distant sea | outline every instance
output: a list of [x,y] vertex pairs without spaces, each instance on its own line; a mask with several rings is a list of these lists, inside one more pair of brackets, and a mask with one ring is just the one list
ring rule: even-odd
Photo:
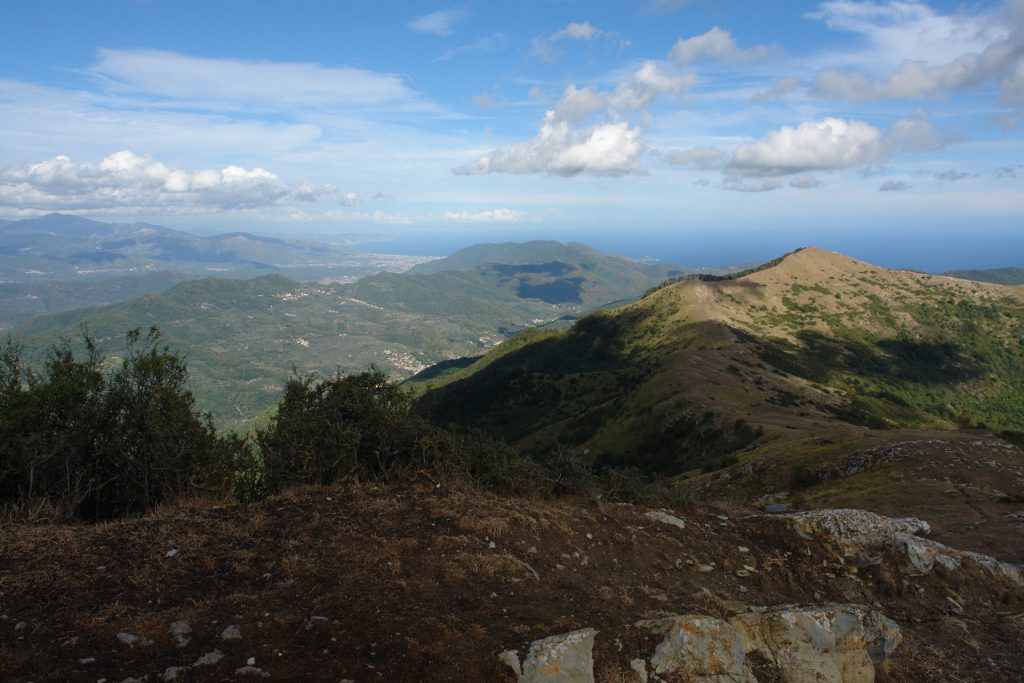
[[602,231],[514,229],[483,232],[460,230],[410,230],[396,233],[388,240],[359,243],[357,248],[366,252],[398,254],[446,256],[464,247],[485,242],[524,241],[538,239],[581,242],[596,249],[639,259],[651,258],[690,267],[716,267],[760,262],[774,258],[802,246],[814,246],[835,251],[881,266],[933,272],[973,268],[1024,267],[1024,229],[1024,224],[1018,228],[908,229],[888,230],[865,228],[854,230],[691,231],[675,233],[669,230],[649,231]]

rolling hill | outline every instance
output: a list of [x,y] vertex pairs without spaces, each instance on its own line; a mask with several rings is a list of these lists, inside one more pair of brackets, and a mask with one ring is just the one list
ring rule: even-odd
[[[598,465],[635,467],[651,474],[676,476],[695,492],[753,499],[774,492],[797,492],[822,504],[879,488],[888,496],[898,488],[879,481],[880,472],[915,467],[964,449],[949,442],[992,440],[997,445],[966,449],[973,469],[959,461],[934,478],[935,493],[950,488],[949,477],[956,471],[992,501],[1024,493],[1024,464],[1001,457],[1003,441],[959,428],[1024,432],[1024,290],[882,268],[809,247],[739,278],[687,279],[656,289],[632,305],[583,317],[570,330],[530,330],[469,365],[423,381],[422,407],[435,422],[483,429],[540,456],[558,445],[576,445],[596,455]],[[871,456],[904,441],[906,457]],[[983,460],[1003,474],[982,483]],[[844,462],[868,463],[852,469],[856,481],[841,476]]]
[[574,316],[610,301],[636,296],[668,274],[682,272],[678,267],[663,265],[658,268],[579,247],[554,244],[535,246],[536,264],[491,263],[467,270],[442,270],[432,273],[382,273],[347,284],[301,284],[278,275],[246,280],[204,279],[182,283],[168,291],[105,307],[38,317],[12,332],[39,357],[59,337],[73,337],[84,323],[109,355],[121,351],[124,330],[158,325],[171,345],[186,352],[197,400],[225,426],[240,426],[274,404],[292,367],[301,372],[360,371],[373,364],[402,379],[438,361],[482,353],[518,330],[566,316]]

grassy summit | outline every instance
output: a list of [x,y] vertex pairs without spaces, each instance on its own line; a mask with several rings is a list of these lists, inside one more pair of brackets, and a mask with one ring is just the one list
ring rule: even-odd
[[567,331],[538,333],[515,343],[518,348],[499,348],[468,368],[447,376],[423,399],[427,410],[439,421],[481,426],[538,453],[559,441],[594,449],[609,462],[634,464],[648,470],[670,473],[728,464],[733,453],[753,443],[792,438],[794,432],[851,433],[861,428],[947,428],[981,425],[1008,430],[1024,429],[1024,293],[1020,289],[875,267],[828,251],[807,247],[739,278],[717,280],[685,279],[656,290],[643,299],[617,310],[592,314]]

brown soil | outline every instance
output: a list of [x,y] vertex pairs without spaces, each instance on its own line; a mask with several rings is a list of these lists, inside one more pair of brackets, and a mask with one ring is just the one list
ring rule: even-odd
[[[907,577],[888,567],[873,577],[847,566],[831,544],[798,538],[785,521],[733,507],[676,511],[687,522],[684,530],[643,517],[643,508],[595,501],[533,501],[423,486],[310,488],[257,506],[183,506],[152,517],[98,526],[7,526],[0,529],[0,679],[4,681],[116,681],[148,675],[153,682],[170,666],[187,666],[216,648],[226,656],[218,663],[181,672],[180,681],[245,680],[233,673],[251,658],[276,681],[514,681],[512,671],[497,661],[498,653],[539,638],[589,626],[599,630],[594,656],[599,681],[628,681],[629,660],[651,655],[656,640],[633,625],[637,620],[687,612],[726,616],[733,600],[756,606],[835,601],[875,605],[902,626],[905,640],[878,679],[882,682],[1024,680],[1024,590],[970,568],[947,576]],[[191,643],[177,647],[167,628],[176,619],[188,622],[194,631]],[[130,647],[116,640],[123,631],[153,642]],[[241,640],[220,640],[229,623],[240,626]],[[746,577],[736,576],[745,564],[757,569]],[[714,570],[703,574],[697,567],[714,563]],[[960,614],[947,597],[964,607]]]

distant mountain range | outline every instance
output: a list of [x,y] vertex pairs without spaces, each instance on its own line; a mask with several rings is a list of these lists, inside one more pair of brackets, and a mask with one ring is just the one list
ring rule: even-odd
[[1005,268],[987,269],[980,270],[974,269],[949,271],[943,274],[952,277],[997,284],[1012,285],[1020,285],[1024,284],[1024,268],[1010,267]]
[[80,325],[86,324],[106,352],[114,355],[123,348],[122,335],[127,329],[159,325],[172,346],[186,351],[198,402],[227,426],[241,426],[275,403],[290,370],[328,372],[338,368],[358,372],[373,364],[401,379],[437,362],[482,353],[521,329],[561,318],[571,318],[611,302],[634,298],[650,287],[690,271],[670,264],[650,264],[599,252],[580,244],[538,243],[476,246],[404,273],[381,273],[346,284],[299,283],[279,275],[243,280],[202,279],[181,283],[164,292],[108,306],[37,317],[12,331],[39,359],[46,348],[61,336],[74,337]]
[[111,224],[63,214],[51,214],[37,218],[0,222],[0,330],[6,330],[36,314],[114,303],[146,294],[162,292],[175,283],[200,277],[248,277],[279,272],[297,280],[315,280],[326,278],[350,280],[385,270],[404,270],[429,258],[365,254],[340,240],[334,242],[275,238],[240,232],[204,237],[160,226],[141,223]]

